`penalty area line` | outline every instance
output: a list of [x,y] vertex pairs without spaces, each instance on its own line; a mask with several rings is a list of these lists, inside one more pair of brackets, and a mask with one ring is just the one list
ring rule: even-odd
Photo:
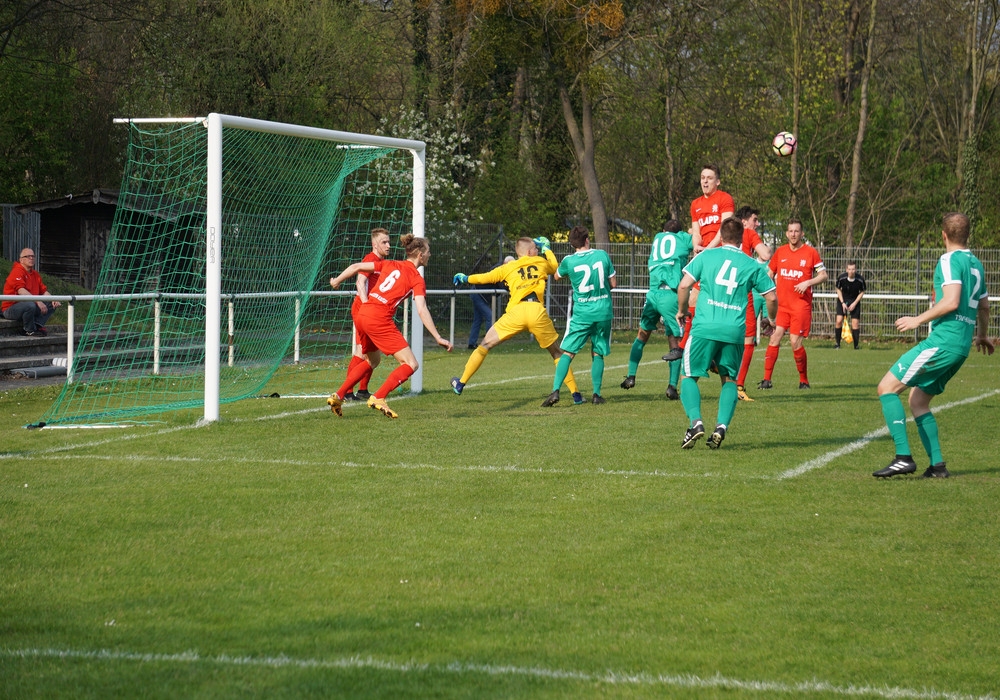
[[[779,474],[776,479],[781,480],[796,477],[824,466],[838,458],[864,448],[873,440],[890,435],[887,427],[881,427],[848,444],[819,456],[800,465]],[[977,402],[990,397],[1000,394],[1000,388],[980,395],[952,402],[936,407],[932,407],[931,411],[934,415],[941,411]],[[906,421],[910,422],[914,420],[911,415]]]
[[329,659],[294,658],[283,655],[267,656],[202,655],[195,651],[172,654],[101,650],[43,649],[0,649],[0,657],[16,659],[40,659],[176,664],[281,669],[286,668],[344,670],[372,670],[403,674],[444,674],[456,676],[481,675],[496,677],[516,677],[617,686],[650,687],[671,687],[687,689],[723,689],[769,694],[776,693],[794,695],[817,694],[916,700],[999,700],[994,694],[978,695],[925,689],[864,685],[842,685],[816,680],[797,682],[746,680],[726,677],[719,674],[704,677],[692,674],[663,674],[613,671],[593,672],[526,666],[472,663],[456,661],[445,663],[401,662],[358,655]]
[[[699,478],[725,479],[731,475],[723,473],[702,472],[696,473],[677,473],[656,469],[651,471],[629,470],[610,470],[599,468],[592,471],[576,471],[547,467],[529,467],[517,465],[446,465],[423,463],[369,463],[350,461],[313,461],[298,459],[284,459],[226,456],[225,461],[243,465],[275,467],[294,466],[298,467],[331,468],[395,471],[403,470],[418,471],[498,473],[553,475],[564,475],[571,474],[583,477],[614,477],[627,479],[631,477],[662,478]],[[133,455],[111,454],[104,455],[36,454],[37,459],[53,462],[80,461],[105,461],[117,464],[131,463],[182,464],[216,464],[223,458],[215,457],[164,455]]]

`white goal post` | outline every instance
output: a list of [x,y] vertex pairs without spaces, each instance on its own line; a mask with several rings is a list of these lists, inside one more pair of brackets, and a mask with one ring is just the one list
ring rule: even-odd
[[[352,145],[393,148],[408,151],[412,154],[412,233],[419,238],[425,235],[426,144],[421,141],[345,132],[214,113],[205,117],[177,119],[169,118],[115,119],[115,123],[145,123],[202,122],[207,128],[206,248],[204,412],[203,422],[218,421],[220,413],[220,343],[222,267],[223,195],[223,158],[224,144],[223,129],[228,128],[309,139],[331,141]],[[410,343],[418,362],[422,365],[423,353],[423,326],[416,311],[416,306],[411,304]],[[413,392],[422,392],[423,372],[422,366],[410,378]]]

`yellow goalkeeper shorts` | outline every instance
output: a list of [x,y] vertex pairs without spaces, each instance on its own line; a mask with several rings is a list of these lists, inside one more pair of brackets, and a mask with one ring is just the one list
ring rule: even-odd
[[508,309],[493,325],[501,342],[518,334],[527,331],[533,335],[541,348],[547,348],[558,340],[559,336],[555,329],[552,321],[542,303],[524,301]]

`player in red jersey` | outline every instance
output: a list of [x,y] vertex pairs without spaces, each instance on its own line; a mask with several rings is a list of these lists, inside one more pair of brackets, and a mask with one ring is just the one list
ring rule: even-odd
[[775,277],[778,300],[778,312],[775,322],[775,329],[769,341],[765,359],[764,378],[758,385],[759,389],[772,389],[771,375],[778,356],[780,340],[786,331],[790,334],[790,342],[800,378],[799,389],[810,389],[807,372],[807,357],[802,342],[808,336],[811,326],[813,287],[827,280],[828,274],[818,252],[804,241],[801,221],[791,218],[786,229],[787,244],[779,248],[770,259],[769,268]]
[[[354,326],[353,355],[348,366],[348,375],[356,365],[363,364],[366,369],[365,374],[359,379],[357,392],[352,394],[353,384],[344,396],[344,400],[366,400],[371,397],[368,388],[373,371],[381,362],[381,353],[373,349],[368,361],[357,336],[357,316],[363,303],[367,300],[369,288],[378,285],[379,273],[374,271],[369,273],[359,273],[356,280],[357,294],[352,303],[351,315]],[[374,262],[387,258],[391,246],[389,232],[383,228],[374,228],[371,233],[372,250],[360,262]]]
[[[413,351],[395,324],[393,317],[395,310],[404,299],[412,293],[416,310],[424,325],[439,345],[451,352],[452,344],[440,336],[426,304],[426,285],[418,269],[426,265],[430,257],[429,242],[424,238],[419,238],[410,233],[401,237],[400,242],[406,252],[406,260],[400,261],[383,260],[355,263],[330,281],[331,287],[336,290],[344,280],[358,273],[379,273],[381,282],[377,285],[369,288],[367,300],[362,304],[356,318],[357,334],[366,358],[379,351],[395,357],[400,364],[368,400],[367,405],[391,418],[399,417],[386,403],[386,396],[410,377],[419,366]],[[333,412],[342,417],[342,405],[346,392],[358,382],[367,369],[359,364],[349,371],[345,381],[339,390],[330,396],[327,402]],[[371,364],[372,359],[366,359],[366,364]]]
[[[690,231],[693,241],[695,254],[706,248],[717,247],[720,243],[719,230],[723,221],[734,216],[735,208],[733,198],[727,193],[719,189],[720,181],[720,171],[718,165],[707,164],[701,169],[700,180],[702,195],[693,200],[690,207],[691,224]],[[700,287],[696,285],[691,291],[689,299],[689,311],[685,326],[682,330],[682,339],[679,347],[685,347],[693,319],[698,292]],[[668,398],[673,398],[669,387]]]
[[[759,224],[759,211],[749,206],[742,206],[734,215],[743,222],[744,228],[741,250],[750,257],[754,257],[762,263],[769,262],[771,255],[771,249],[762,240],[757,231]],[[747,307],[743,357],[737,379],[737,391],[739,400],[746,401],[754,401],[747,394],[745,390],[745,382],[755,347],[756,341],[757,314],[752,292]]]
[[691,221],[691,232],[696,252],[704,248],[717,247],[720,243],[719,230],[723,221],[734,216],[735,208],[733,198],[727,193],[719,189],[720,181],[720,172],[718,166],[711,164],[706,164],[701,171],[700,182],[703,195],[692,201],[690,209]]

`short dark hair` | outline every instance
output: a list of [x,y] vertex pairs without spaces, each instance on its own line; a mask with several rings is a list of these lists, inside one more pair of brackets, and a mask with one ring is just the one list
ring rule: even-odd
[[801,220],[797,218],[790,218],[788,221],[788,226],[790,226],[794,224],[798,224],[800,227],[804,229],[804,227]]
[[721,178],[720,169],[718,165],[713,164],[709,163],[702,166],[702,170],[708,169],[713,171],[717,178]]
[[580,248],[584,246],[589,238],[589,230],[585,227],[579,225],[570,230],[568,238],[571,245],[575,248]]
[[735,217],[724,220],[719,230],[723,242],[738,245],[742,243],[742,239],[744,228],[742,221]]
[[682,225],[679,220],[675,219],[669,219],[663,226],[663,231],[668,232],[674,233],[678,232],[682,230]]
[[856,260],[848,260],[846,264],[846,267],[853,266],[857,267],[857,263]]
[[756,209],[752,207],[745,205],[736,210],[735,214],[735,218],[744,221],[755,215],[759,216],[760,212]]
[[949,212],[944,215],[942,225],[943,230],[946,234],[950,242],[962,245],[968,244],[970,230],[970,223],[968,217],[964,214],[960,212]]

